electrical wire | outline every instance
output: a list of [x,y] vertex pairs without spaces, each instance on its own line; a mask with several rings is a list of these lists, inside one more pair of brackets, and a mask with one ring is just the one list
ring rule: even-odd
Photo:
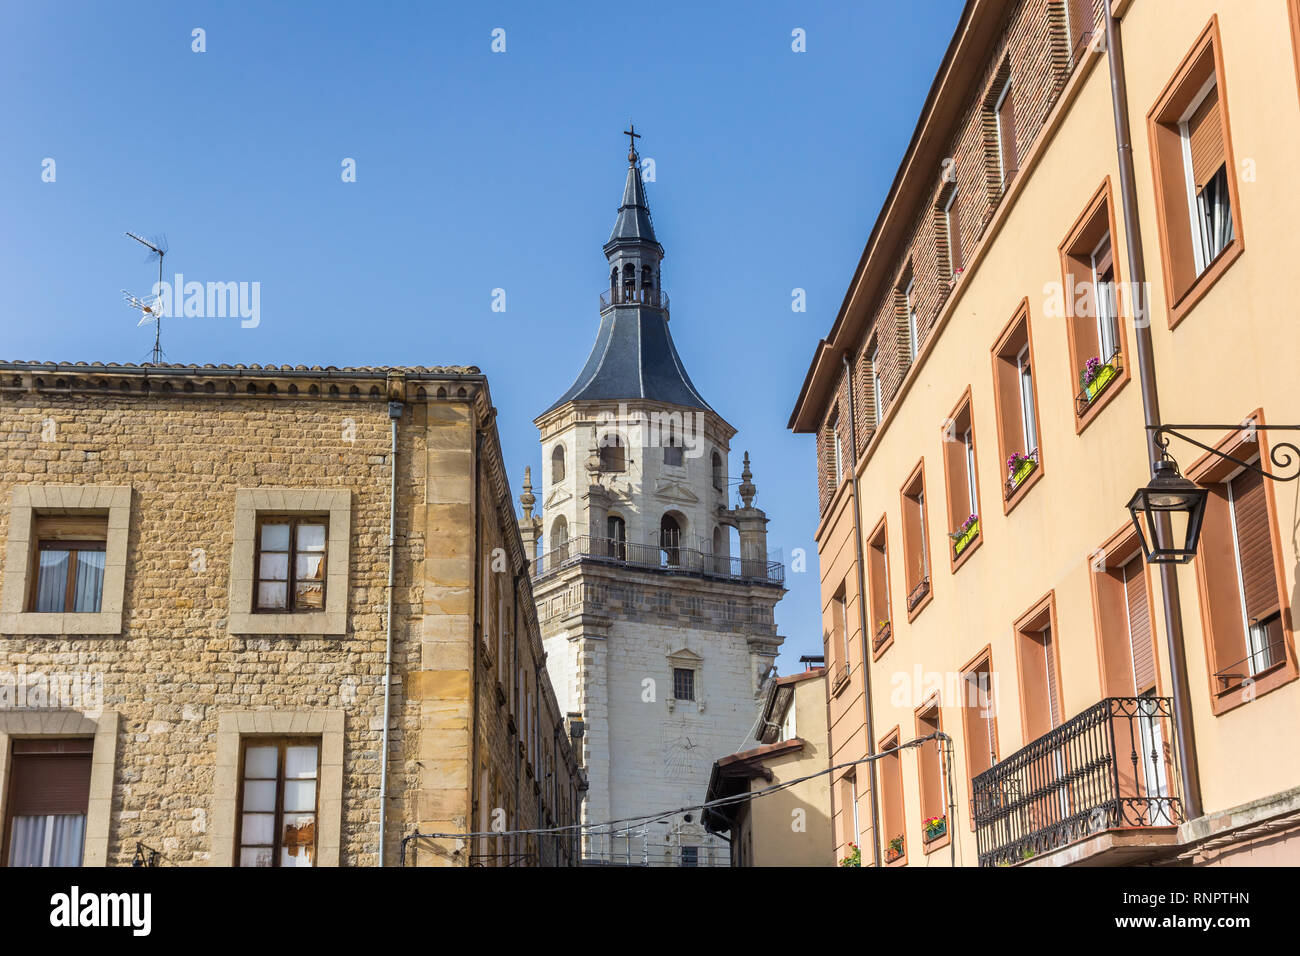
[[[841,770],[872,762],[899,751],[917,748],[931,741],[938,741],[947,771],[944,775],[947,782],[949,813],[949,832],[952,833],[956,823],[956,807],[951,774],[953,755],[952,737],[941,731],[936,732],[901,743],[887,751],[832,766],[804,776],[785,781],[757,790],[673,809],[595,823],[577,823],[552,827],[495,831],[470,831],[458,833],[412,833],[402,838],[402,845],[417,839],[449,839],[466,840],[483,837],[490,838],[517,835],[557,835],[573,833],[593,833],[618,827],[626,830],[635,825],[648,826],[691,811],[700,811],[739,804],[788,789],[798,784]],[[955,844],[952,859],[955,866]]]

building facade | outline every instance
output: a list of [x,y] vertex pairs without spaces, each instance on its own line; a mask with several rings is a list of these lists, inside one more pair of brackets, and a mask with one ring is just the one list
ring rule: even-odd
[[[859,762],[833,781],[837,855],[853,841],[884,865],[1235,864],[1300,860],[1300,745],[1290,731],[1300,713],[1292,614],[1297,563],[1295,496],[1258,470],[1285,471],[1287,433],[1258,426],[1300,423],[1291,370],[1299,341],[1283,283],[1297,244],[1291,227],[1300,199],[1283,170],[1300,142],[1296,2],[1114,0],[1122,45],[1134,175],[1135,217],[1126,217],[1102,3],[1083,0],[970,1],[965,10],[832,328],[818,347],[789,425],[818,437],[819,548],[828,664],[832,763]],[[1197,557],[1172,571],[1181,603],[1147,562],[1125,503],[1151,476],[1139,354],[1147,334],[1162,422],[1222,425],[1171,439],[1168,451],[1208,497]],[[1133,286],[1134,251],[1146,262],[1147,286]]]
[[166,865],[378,865],[466,865],[575,864],[573,834],[557,838],[422,836],[566,826],[576,819],[583,784],[564,715],[547,680],[525,558],[503,469],[486,378],[474,368],[321,368],[7,363],[0,366],[0,540],[4,541],[0,610],[0,814],[5,865],[129,864],[139,852]]
[[806,866],[831,866],[834,846],[830,812],[830,781],[825,771],[828,764],[827,692],[824,666],[770,679],[759,709],[759,718],[748,748],[714,761],[710,778],[703,821],[708,831],[727,835],[733,867]]
[[[698,393],[686,373],[668,329],[668,297],[661,284],[663,251],[654,232],[636,153],[630,150],[624,195],[606,252],[610,279],[600,298],[600,324],[593,350],[573,386],[536,420],[543,451],[542,516],[533,515],[531,488],[521,526],[526,548],[545,540],[534,583],[550,674],[563,709],[579,713],[586,727],[581,753],[590,788],[581,812],[588,830],[583,854],[590,862],[641,865],[726,865],[726,848],[701,828],[697,813],[658,818],[656,812],[699,803],[714,759],[731,752],[750,732],[755,701],[780,646],[773,607],[784,593],[782,565],[768,561],[765,514],[757,507],[747,455],[735,507],[728,507],[730,442],[736,432]],[[648,820],[606,828],[599,824],[647,814]]]

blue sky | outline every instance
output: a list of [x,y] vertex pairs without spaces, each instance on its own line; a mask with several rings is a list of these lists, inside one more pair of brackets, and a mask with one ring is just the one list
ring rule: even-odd
[[[647,185],[673,305],[672,333],[695,385],[735,428],[733,473],[748,449],[773,550],[808,553],[808,571],[792,575],[776,618],[786,642],[781,671],[822,648],[814,534],[818,518],[813,439],[784,429],[814,346],[835,315],[960,12],[960,0],[917,0],[911,3],[311,4],[7,3],[0,15],[0,283],[7,292],[0,342],[3,359],[138,362],[148,358],[153,333],[136,325],[119,289],[146,293],[156,274],[124,230],[167,235],[167,270],[191,279],[261,283],[260,326],[242,329],[235,319],[180,319],[165,326],[164,349],[176,363],[475,364],[488,374],[515,495],[525,465],[541,460],[533,419],[571,384],[595,337],[607,239],[621,194],[629,117],[643,134],[641,155],[655,159],[655,182]],[[791,311],[794,288],[806,289],[807,312]],[[206,53],[191,51],[193,29],[206,31]],[[506,312],[491,311],[495,288],[506,289]],[[356,183],[340,178],[345,157],[356,162]],[[806,53],[790,49],[795,28],[806,32]],[[495,28],[505,30],[505,53],[490,50]],[[41,181],[45,159],[54,159],[55,182]]]

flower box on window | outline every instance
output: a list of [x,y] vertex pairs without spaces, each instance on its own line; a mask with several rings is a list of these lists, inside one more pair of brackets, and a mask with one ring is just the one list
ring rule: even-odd
[[980,521],[977,515],[971,514],[957,531],[948,535],[953,541],[953,549],[954,557],[959,557],[978,536],[980,532]]
[[853,843],[849,844],[850,849],[848,855],[838,862],[841,867],[861,867],[861,852],[859,847]]
[[1008,495],[1021,485],[1038,465],[1036,458],[1023,455],[1017,452],[1012,454],[1007,462],[1009,477],[1007,483],[1007,489]]
[[1117,375],[1118,371],[1114,362],[1109,362],[1102,364],[1099,358],[1091,358],[1080,374],[1080,383],[1083,388],[1087,401],[1091,402],[1106,388]]
[[925,833],[925,841],[928,843],[943,837],[947,832],[947,825],[946,816],[936,816],[926,820],[924,825]]
[[878,622],[877,629],[873,641],[873,651],[878,650],[889,639],[892,630],[890,621],[884,620]]
[[898,835],[890,840],[887,845],[885,861],[891,863],[899,859],[903,856],[905,843],[903,835]]

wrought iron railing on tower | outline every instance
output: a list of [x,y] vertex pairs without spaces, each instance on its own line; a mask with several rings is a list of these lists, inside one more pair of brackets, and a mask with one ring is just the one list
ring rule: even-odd
[[616,305],[643,305],[669,311],[669,296],[665,290],[648,288],[634,289],[615,288],[606,290],[600,293],[600,308],[601,312]]
[[584,837],[582,866],[649,867],[731,867],[729,847],[716,836],[675,831],[661,832],[654,826],[643,826],[599,827],[588,830]]
[[1172,698],[1145,697],[1108,697],[973,778],[973,809],[980,866],[1014,865],[1106,830],[1178,826],[1183,820],[1175,773]]
[[784,580],[784,565],[779,561],[733,557],[676,545],[642,544],[609,538],[580,535],[569,539],[540,556],[537,562],[536,576],[540,577],[580,560],[591,560],[631,567],[653,569],[770,584],[782,584]]

